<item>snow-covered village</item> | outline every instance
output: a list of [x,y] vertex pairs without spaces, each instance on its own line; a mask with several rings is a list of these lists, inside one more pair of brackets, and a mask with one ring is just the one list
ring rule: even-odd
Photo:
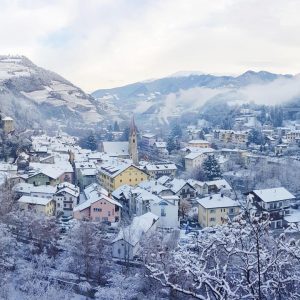
[[300,296],[300,47],[293,36],[299,36],[298,3],[294,1],[182,1],[56,1],[0,1],[0,19],[4,21],[0,31],[0,258],[0,300],[144,300],[182,299],[219,300],[299,300]]

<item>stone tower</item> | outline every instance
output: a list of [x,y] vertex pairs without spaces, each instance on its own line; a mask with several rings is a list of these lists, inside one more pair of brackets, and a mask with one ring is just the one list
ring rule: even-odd
[[130,157],[132,160],[134,165],[138,165],[139,163],[138,157],[137,140],[137,130],[134,119],[134,117],[133,115],[131,122],[129,138],[129,153]]

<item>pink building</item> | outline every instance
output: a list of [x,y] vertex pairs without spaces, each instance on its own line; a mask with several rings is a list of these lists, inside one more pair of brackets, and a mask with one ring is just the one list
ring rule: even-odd
[[[101,189],[101,192],[99,192],[99,189],[94,189],[88,193],[85,191],[86,200],[82,203],[77,206],[73,209],[74,218],[80,220],[85,219],[89,219],[93,221],[102,222],[109,222],[114,223],[120,221],[121,211],[122,205],[118,202],[109,197],[107,194],[101,193],[106,190]],[[91,184],[87,189],[92,186]]]

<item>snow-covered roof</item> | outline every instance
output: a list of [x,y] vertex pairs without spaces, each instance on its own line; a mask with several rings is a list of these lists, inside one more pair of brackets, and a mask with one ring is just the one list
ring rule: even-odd
[[50,194],[54,194],[56,191],[56,187],[50,185],[46,185],[34,186],[33,184],[25,183],[17,183],[13,188],[14,191],[17,192],[25,194],[35,193]]
[[59,161],[59,163],[51,164],[36,163],[34,162],[30,163],[30,165],[35,171],[35,173],[30,175],[33,176],[37,174],[42,173],[51,178],[56,179],[65,173],[72,173],[73,171],[72,165],[67,161]]
[[10,117],[7,116],[2,119],[4,121],[12,121],[14,120]]
[[74,207],[73,211],[81,211],[89,207],[94,203],[100,200],[105,200],[111,203],[120,207],[123,207],[120,203],[113,199],[108,196],[108,192],[107,191],[96,184],[90,184],[84,191],[85,198],[86,200],[78,205]]
[[290,210],[290,215],[284,217],[284,220],[288,222],[289,223],[299,223],[300,225],[300,210]]
[[79,187],[76,186],[68,182],[63,182],[57,186],[57,190],[56,194],[64,192],[69,194],[75,197],[79,197],[80,191]]
[[137,169],[141,171],[143,171],[130,163],[126,163],[118,162],[119,163],[110,164],[106,164],[101,166],[100,168],[100,172],[110,177],[115,177],[130,167],[136,168]]
[[154,145],[158,148],[166,148],[167,144],[166,142],[155,142]]
[[164,164],[160,163],[158,164],[147,164],[145,167],[146,170],[148,171],[152,171],[169,170],[177,170],[177,168],[175,164],[173,163],[166,163]]
[[147,133],[145,134],[143,134],[142,137],[149,138],[155,138],[156,135],[155,134]]
[[20,203],[25,203],[37,205],[47,205],[53,199],[38,197],[28,196],[24,195],[17,201]]
[[253,193],[263,201],[266,202],[274,202],[278,201],[295,199],[295,196],[288,191],[288,190],[283,187],[277,187],[279,188],[274,188],[257,190],[253,190]]
[[220,194],[215,194],[210,196],[202,198],[196,201],[200,204],[200,205],[207,209],[217,208],[234,207],[240,206],[238,202],[230,198]]
[[224,189],[231,190],[232,188],[228,182],[224,179],[217,179],[219,180],[208,181],[204,182],[209,186],[215,185],[218,189],[222,189],[222,188]]
[[127,142],[102,142],[103,152],[104,152],[111,156],[128,156],[129,154],[129,143]]
[[97,169],[93,169],[91,168],[89,169],[81,169],[80,172],[82,175],[83,176],[96,176],[97,174]]
[[199,140],[201,139],[197,140],[192,140],[187,143],[194,145],[192,144],[209,144],[209,142],[205,140]]
[[165,183],[166,185],[166,182],[170,180],[170,177],[166,175],[164,175],[160,177],[157,179],[157,182],[164,185]]
[[166,191],[171,189],[161,184],[156,180],[150,180],[148,181],[144,181],[138,184],[138,186],[149,191],[153,193],[159,194],[163,191]]
[[126,184],[124,185],[123,185],[119,187],[115,190],[112,192],[112,196],[116,198],[116,199],[120,199],[122,194],[124,195],[126,199],[128,199],[132,189],[133,189],[132,186],[130,186]]
[[188,146],[186,147],[181,149],[181,151],[186,152],[190,151],[192,153],[202,154],[215,152],[215,150],[211,148],[204,148]]
[[[175,193],[177,193],[187,184],[191,185],[188,182],[183,179],[174,178],[173,180],[168,183],[167,182],[167,186],[171,188],[171,190]],[[193,188],[192,185],[191,187]]]
[[122,207],[122,205],[118,202],[102,194],[96,198],[91,198],[78,205],[74,207],[73,211],[81,211],[89,207],[94,203],[100,200],[105,200],[120,207]]
[[124,240],[128,243],[134,246],[138,243],[144,234],[148,232],[151,227],[156,223],[159,218],[158,216],[150,212],[149,212],[145,214],[137,217],[134,217],[132,222],[129,226],[125,228],[120,230],[118,236],[114,239],[112,243],[116,242],[123,239]]
[[17,172],[17,165],[15,165],[8,163],[2,163],[1,161],[0,166],[0,171],[2,171],[11,172],[9,171]]
[[188,179],[188,180],[187,182],[195,188],[196,185],[197,187],[197,185],[201,187],[203,187],[206,183],[204,182],[192,179]]

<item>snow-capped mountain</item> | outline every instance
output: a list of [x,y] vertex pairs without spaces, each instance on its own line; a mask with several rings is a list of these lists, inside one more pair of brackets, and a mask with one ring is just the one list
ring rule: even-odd
[[155,80],[139,82],[120,87],[109,89],[100,89],[91,94],[97,99],[97,104],[105,110],[112,112],[114,117],[118,117],[122,119],[132,112],[138,115],[147,114],[150,119],[161,122],[168,122],[169,118],[178,116],[188,112],[199,113],[205,109],[205,105],[214,101],[218,102],[235,103],[255,102],[259,104],[278,104],[294,98],[300,96],[300,82],[298,76],[275,74],[264,71],[256,72],[252,71],[248,71],[238,76],[219,76],[208,74],[196,74],[185,72],[179,72],[171,76]]
[[96,108],[94,98],[83,91],[56,73],[46,70],[37,66],[24,56],[0,56],[0,103],[2,112],[13,117],[20,125],[38,125],[44,123],[50,124],[54,121],[65,125],[69,122],[81,123],[96,123],[104,119]]

